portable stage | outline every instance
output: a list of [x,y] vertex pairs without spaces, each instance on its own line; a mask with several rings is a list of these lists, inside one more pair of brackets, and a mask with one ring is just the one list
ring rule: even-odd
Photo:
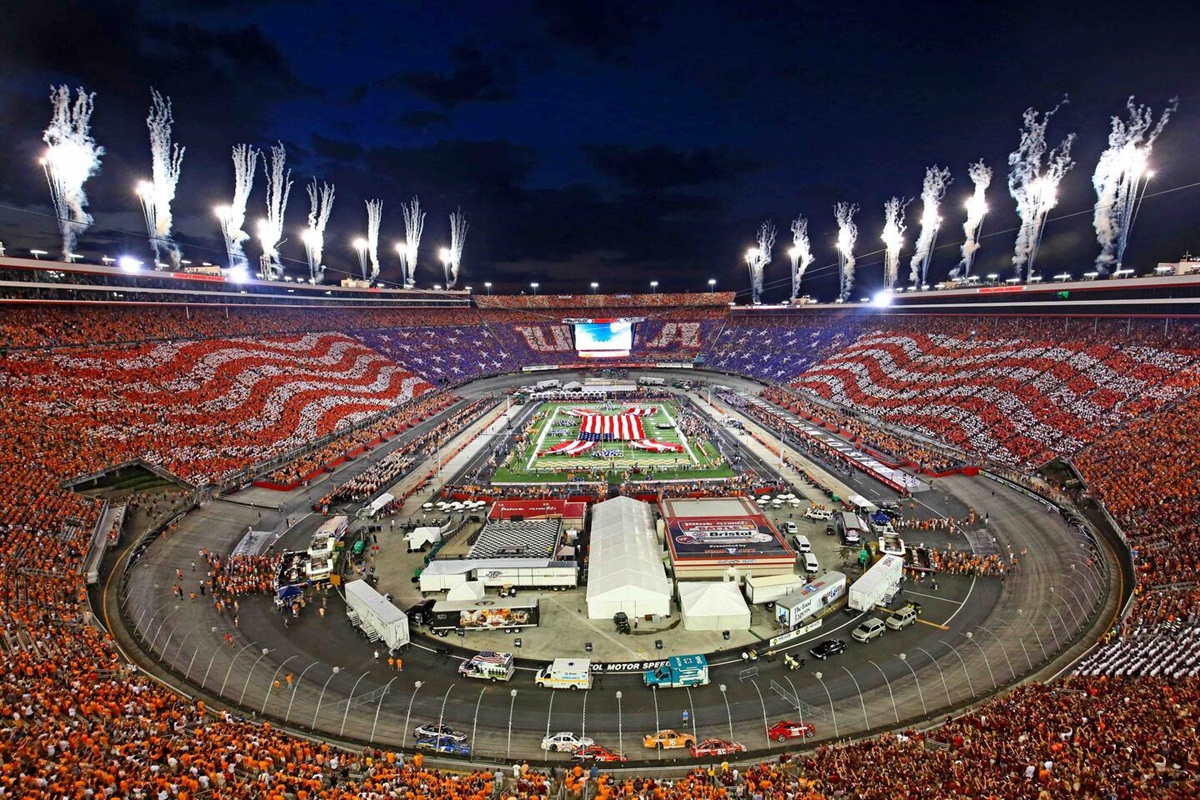
[[746,575],[760,576],[789,574],[793,572],[797,555],[781,535],[750,500],[740,497],[727,498],[663,499],[659,504],[676,580],[722,578],[740,581]]

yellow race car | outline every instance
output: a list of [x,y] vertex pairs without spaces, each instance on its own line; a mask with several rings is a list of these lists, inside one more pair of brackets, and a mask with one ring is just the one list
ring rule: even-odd
[[655,733],[646,735],[643,740],[643,747],[662,750],[666,749],[689,748],[695,744],[695,738],[692,734],[680,733],[670,729],[659,731]]

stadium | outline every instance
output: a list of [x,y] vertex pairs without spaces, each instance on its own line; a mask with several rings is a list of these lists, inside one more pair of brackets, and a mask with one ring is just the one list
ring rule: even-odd
[[[862,58],[817,101],[813,66],[847,61],[836,19],[788,22],[780,10],[529,3],[463,12],[317,4],[275,20],[274,5],[16,11],[0,128],[16,145],[0,153],[0,798],[436,798],[458,800],[1200,797],[1200,259],[1174,260],[1195,237],[1189,151],[1177,149],[1177,96],[1156,109],[1125,99],[1081,201],[1066,98],[1041,110],[1013,111],[1007,87],[985,103],[1021,128],[1007,133],[1007,195],[992,183],[997,149],[962,144],[983,129],[952,105],[982,106],[979,85],[1036,83],[1024,65],[1077,57],[1063,77],[1091,69],[1077,107],[1110,103],[1109,34],[1063,33],[1052,59],[1022,43],[1001,59],[975,52],[912,105],[908,74]],[[885,54],[903,25],[854,18],[854,46]],[[946,193],[957,168],[900,176],[914,158],[954,159],[974,194],[957,199]],[[293,168],[311,173],[305,227],[288,211]],[[858,243],[869,216],[849,196],[882,206],[882,248]],[[786,202],[814,215],[791,220],[791,245],[776,243],[775,216]],[[179,177],[228,175],[232,153],[233,197]],[[938,120],[912,124],[928,97],[972,98],[943,106]],[[1158,85],[1156,60],[1130,58],[1127,68]],[[966,38],[926,16],[928,40]],[[149,131],[150,172],[128,182]],[[794,69],[770,54],[803,51],[816,61]],[[51,121],[38,142],[49,78]],[[1172,183],[1150,187],[1153,160]],[[747,40],[757,58],[730,60]]]

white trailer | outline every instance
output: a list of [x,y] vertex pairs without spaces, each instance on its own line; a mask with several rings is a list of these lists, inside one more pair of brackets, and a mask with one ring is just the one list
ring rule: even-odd
[[747,576],[745,580],[745,588],[747,597],[750,603],[757,604],[775,602],[789,595],[801,591],[806,583],[806,578],[793,574],[788,575],[754,576]]
[[391,651],[409,643],[410,639],[408,619],[407,615],[387,600],[364,580],[358,580],[345,584],[345,596],[347,604],[347,615],[352,623],[361,629],[370,642],[381,642]]
[[419,579],[420,589],[423,594],[448,590],[452,586],[472,580],[479,581],[489,588],[508,586],[561,590],[572,588],[578,585],[578,565],[573,561],[557,561],[509,558],[492,559],[434,560],[422,571]]
[[848,603],[849,607],[857,611],[868,611],[895,594],[899,587],[903,569],[903,559],[894,555],[886,555],[849,586]]
[[846,575],[831,571],[808,583],[798,593],[794,593],[776,602],[776,618],[786,629],[790,629],[827,608],[846,592]]
[[637,379],[637,383],[642,386],[665,386],[666,382],[664,378],[658,377],[642,376]]
[[552,389],[557,389],[561,387],[561,381],[556,379],[550,379],[537,382],[536,387],[536,391],[544,391]]

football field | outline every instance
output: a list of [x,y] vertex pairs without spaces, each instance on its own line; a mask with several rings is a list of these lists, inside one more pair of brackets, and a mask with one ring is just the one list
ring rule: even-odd
[[539,480],[565,480],[579,473],[635,473],[642,479],[665,480],[704,477],[709,478],[726,477],[734,473],[703,436],[692,439],[680,428],[680,409],[672,402],[649,403],[545,402],[537,409],[528,439],[497,472],[494,481],[535,482]]

